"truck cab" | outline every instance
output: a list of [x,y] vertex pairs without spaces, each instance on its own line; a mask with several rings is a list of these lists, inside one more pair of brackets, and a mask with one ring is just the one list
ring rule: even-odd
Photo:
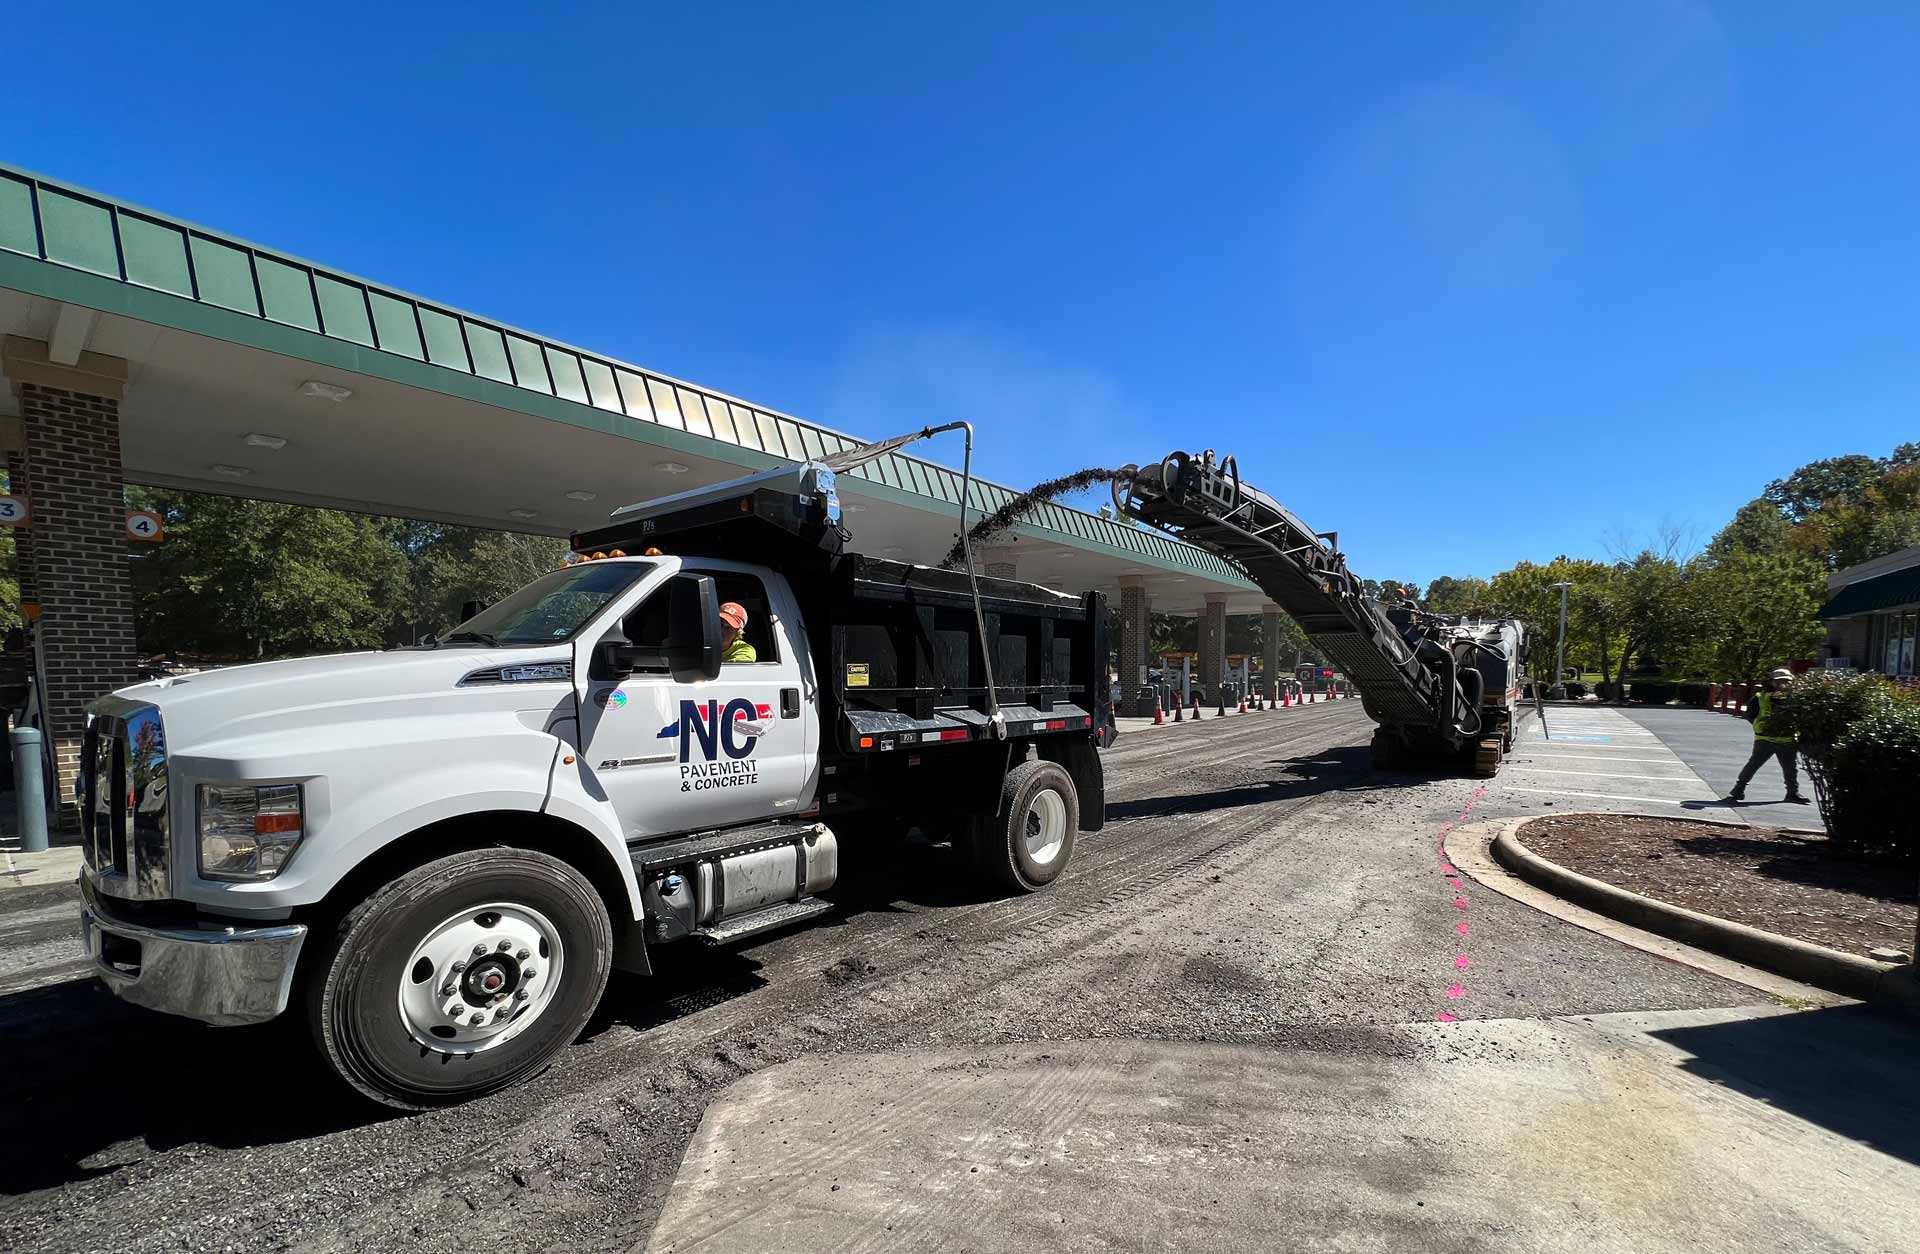
[[[1012,891],[1043,890],[1068,864],[1075,832],[1099,828],[1104,792],[1096,749],[1113,737],[1102,599],[848,553],[829,467],[811,462],[619,511],[602,532],[574,537],[578,556],[421,647],[250,665],[132,685],[94,703],[83,751],[82,932],[101,981],[127,1001],[221,1025],[302,1013],[328,1062],[366,1096],[407,1109],[444,1104],[519,1081],[545,1065],[585,1024],[614,966],[647,972],[651,947],[686,940],[720,945],[828,913],[841,854],[836,824],[897,837],[916,827],[961,841],[982,870]],[[751,650],[722,649],[722,606]]]

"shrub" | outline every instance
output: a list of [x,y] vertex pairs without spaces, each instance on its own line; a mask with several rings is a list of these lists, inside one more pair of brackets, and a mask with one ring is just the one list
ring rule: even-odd
[[1920,860],[1920,829],[1912,814],[1912,781],[1920,772],[1920,703],[1887,700],[1847,727],[1832,747],[1827,774],[1830,795],[1829,833],[1834,842],[1866,853],[1909,861]]
[[1862,673],[1814,670],[1797,677],[1787,690],[1780,715],[1808,755],[1823,754],[1840,740],[1848,726],[1888,706],[1893,700],[1891,686],[1878,676]]
[[1634,700],[1648,704],[1663,705],[1672,700],[1675,694],[1675,685],[1669,682],[1654,678],[1648,679],[1637,679],[1632,682],[1631,689]]
[[1709,707],[1711,694],[1710,686],[1706,683],[1689,681],[1676,684],[1676,699],[1684,706],[1703,709]]
[[1577,698],[1587,696],[1588,688],[1585,683],[1570,681],[1565,684],[1566,693],[1569,698]]

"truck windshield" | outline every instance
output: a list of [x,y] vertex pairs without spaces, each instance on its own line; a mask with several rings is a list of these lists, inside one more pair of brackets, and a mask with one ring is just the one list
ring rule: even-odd
[[583,563],[565,567],[538,578],[441,636],[442,644],[474,643],[486,645],[535,645],[570,639],[611,601],[652,569],[653,563],[624,561]]

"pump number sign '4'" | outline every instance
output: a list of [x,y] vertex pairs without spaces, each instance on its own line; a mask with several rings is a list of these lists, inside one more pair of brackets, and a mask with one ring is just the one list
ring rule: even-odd
[[162,521],[157,514],[147,511],[129,511],[126,516],[125,529],[129,539],[140,541],[157,542],[164,538]]

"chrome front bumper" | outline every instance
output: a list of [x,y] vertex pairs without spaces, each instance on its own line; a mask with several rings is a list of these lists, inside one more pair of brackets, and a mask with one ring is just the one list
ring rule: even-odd
[[112,917],[83,874],[81,928],[84,945],[98,977],[119,998],[144,1007],[223,1026],[263,1022],[279,1015],[287,1005],[299,953],[309,930],[304,923],[254,927],[220,927],[156,928]]

